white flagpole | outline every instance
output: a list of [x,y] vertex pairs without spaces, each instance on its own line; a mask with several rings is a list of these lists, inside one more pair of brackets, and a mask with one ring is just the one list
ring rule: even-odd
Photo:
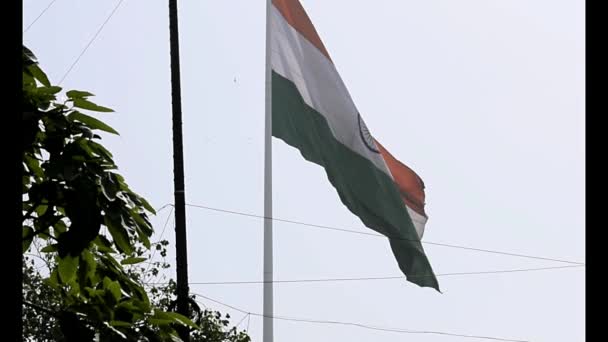
[[273,255],[272,222],[272,119],[272,92],[271,84],[272,80],[270,60],[271,49],[270,20],[272,0],[267,0],[266,25],[266,53],[265,98],[265,128],[264,191],[264,255],[263,274],[264,272],[263,297],[263,342],[273,342]]

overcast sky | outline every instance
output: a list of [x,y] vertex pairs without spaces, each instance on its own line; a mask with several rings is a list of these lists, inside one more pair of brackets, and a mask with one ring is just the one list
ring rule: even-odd
[[[413,168],[425,180],[429,218],[423,241],[585,262],[584,139],[584,0],[302,0],[369,129],[396,157]],[[186,185],[187,203],[263,215],[263,179],[265,0],[206,1],[180,0],[180,30]],[[438,277],[443,294],[400,280],[385,280],[275,285],[275,315],[288,317],[361,323],[376,326],[535,341],[584,341],[584,267],[532,272]],[[120,137],[103,136],[128,183],[158,208],[173,201],[168,15],[167,0],[125,0],[63,83],[66,88],[86,90],[96,94],[95,102],[116,109],[116,113],[98,114],[121,133]],[[275,222],[275,280],[397,276],[401,274],[385,239],[312,229],[287,223]],[[187,208],[190,281],[194,282],[262,280],[262,223],[260,219]],[[343,205],[320,166],[306,162],[296,150],[274,139],[274,217],[369,232]],[[36,54],[53,82],[59,81],[113,9],[118,0],[57,0],[24,35],[24,42]],[[458,342],[476,339],[427,334],[411,335],[362,329],[358,327],[275,321],[275,342],[346,341],[357,342],[380,341]],[[437,274],[562,266],[566,264],[428,245],[424,248]],[[262,313],[262,285],[192,285],[190,290],[253,313]],[[52,0],[24,0],[24,27],[28,26]],[[261,317],[251,317],[249,328],[253,341],[261,341]],[[174,228],[170,220],[163,237],[171,241],[170,261],[174,256]],[[245,315],[205,300],[205,305],[233,314],[235,324]],[[153,221],[159,234],[171,209],[165,209]]]

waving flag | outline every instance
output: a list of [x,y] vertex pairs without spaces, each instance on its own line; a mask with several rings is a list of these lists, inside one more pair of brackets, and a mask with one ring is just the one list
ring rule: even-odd
[[270,19],[272,86],[272,134],[300,151],[304,158],[323,167],[345,206],[362,220],[365,225],[387,237],[398,264],[408,280],[420,286],[431,287],[439,290],[438,283],[420,242],[427,219],[424,209],[424,184],[415,172],[392,156],[369,132],[330,56],[306,13],[298,0],[273,0]]

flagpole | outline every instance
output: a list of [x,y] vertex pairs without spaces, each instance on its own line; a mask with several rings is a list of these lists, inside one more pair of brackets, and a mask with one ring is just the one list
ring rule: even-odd
[[[187,247],[186,231],[185,208],[185,193],[183,147],[182,122],[181,89],[179,54],[179,45],[178,22],[177,0],[169,0],[170,38],[171,73],[172,103],[173,141],[174,176],[175,216],[176,247],[177,299],[177,312],[189,318],[189,308],[188,295],[189,291],[188,280]],[[187,327],[181,326],[177,328],[181,339],[185,342],[190,342],[189,331]]]
[[263,278],[264,282],[263,287],[263,342],[273,342],[273,254],[272,221],[272,118],[272,96],[270,55],[271,51],[270,20],[272,0],[267,0],[266,23],[266,56],[265,79],[265,133],[264,144],[265,148],[264,161],[264,225]]

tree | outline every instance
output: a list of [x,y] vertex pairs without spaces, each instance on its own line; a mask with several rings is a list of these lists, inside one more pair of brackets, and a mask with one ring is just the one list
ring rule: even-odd
[[[46,270],[53,264],[47,253],[37,253],[39,246],[34,246],[34,251],[25,255],[23,271],[24,275],[24,299],[30,303],[36,303],[34,307],[26,307],[24,311],[24,335],[27,341],[47,342],[64,340],[55,313],[60,309],[60,298],[53,289],[45,282],[40,269]],[[191,342],[251,342],[250,338],[244,331],[238,331],[236,327],[229,328],[229,315],[222,316],[220,312],[207,309],[201,310],[192,295],[193,322],[200,327],[191,332]],[[171,279],[164,283],[152,282],[152,280],[159,280],[162,269],[166,269],[170,266],[164,260],[148,263],[144,262],[125,266],[126,271],[136,280],[147,286],[151,301],[153,306],[166,311],[170,311],[174,308],[176,300],[176,283]],[[158,249],[163,257],[166,255],[167,241],[164,240],[152,245]]]
[[[163,287],[153,293],[154,300],[150,299],[136,265],[148,262],[153,229],[147,216],[156,212],[144,198],[133,192],[118,172],[111,153],[100,144],[99,132],[118,134],[113,128],[84,112],[113,112],[108,108],[100,106],[90,100],[94,95],[86,91],[72,90],[66,92],[67,100],[59,102],[56,96],[63,90],[51,84],[31,51],[23,47],[23,127],[22,144],[24,152],[23,163],[23,241],[24,265],[24,333],[31,339],[38,341],[118,341],[179,341],[175,326],[184,325],[190,327],[194,336],[202,332],[200,324],[211,322],[206,315],[196,317],[198,324],[183,316],[170,311],[169,298],[174,288]],[[247,340],[209,339],[203,341],[243,341]],[[42,265],[45,272],[36,269],[37,265]],[[224,322],[213,321],[214,327]],[[193,313],[199,308],[193,305]]]

